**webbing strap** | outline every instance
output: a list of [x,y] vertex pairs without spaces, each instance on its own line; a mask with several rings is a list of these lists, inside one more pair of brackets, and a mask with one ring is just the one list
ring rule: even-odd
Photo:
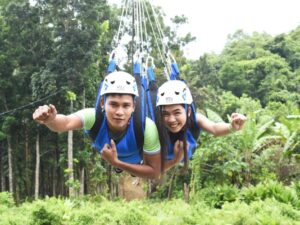
[[151,81],[155,81],[156,80],[153,68],[151,67],[150,66],[147,70],[147,76],[148,74],[149,83]]
[[137,143],[138,146],[141,151],[143,150],[144,139],[145,121],[146,116],[145,103],[145,91],[141,84],[141,79],[140,74],[134,74],[137,84],[138,89],[139,97],[136,97],[135,102],[135,110],[133,114],[133,118],[135,135]]
[[110,60],[107,71],[109,73],[111,73],[115,71],[117,66],[116,63],[117,62],[113,59],[111,60]]
[[179,71],[178,67],[176,63],[172,63],[171,66],[171,70],[170,79],[172,80],[176,80],[178,77],[180,72]]
[[150,81],[148,90],[147,91],[147,110],[148,114],[147,114],[155,123],[157,118],[156,112],[157,113],[156,107],[157,91],[158,88],[157,87],[156,81]]

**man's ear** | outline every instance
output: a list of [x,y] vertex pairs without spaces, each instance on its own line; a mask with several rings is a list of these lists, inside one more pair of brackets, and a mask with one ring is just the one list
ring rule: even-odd
[[190,117],[192,112],[192,109],[190,105],[188,108],[188,117]]
[[104,109],[104,98],[102,96],[100,99],[100,106],[103,111]]

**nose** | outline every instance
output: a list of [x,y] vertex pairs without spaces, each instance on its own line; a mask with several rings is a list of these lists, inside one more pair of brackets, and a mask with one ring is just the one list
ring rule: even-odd
[[119,115],[123,115],[124,113],[123,108],[122,107],[118,107],[116,111],[116,114]]
[[174,115],[169,115],[167,118],[167,122],[171,123],[176,121],[176,119]]

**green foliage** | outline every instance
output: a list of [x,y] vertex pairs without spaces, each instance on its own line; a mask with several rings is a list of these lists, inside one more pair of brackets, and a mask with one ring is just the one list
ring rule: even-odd
[[[297,115],[288,119],[287,115],[291,112],[298,114],[298,109],[291,104],[289,105],[276,102],[268,105],[266,109],[261,108],[259,103],[246,96],[239,98],[234,97],[229,93],[225,93],[222,103],[226,108],[237,107],[237,111],[241,112],[247,115],[247,121],[242,131],[220,138],[214,138],[210,135],[202,134],[200,147],[196,151],[191,162],[192,168],[192,177],[191,184],[193,192],[212,184],[233,184],[239,187],[241,186],[258,183],[266,179],[277,179],[283,182],[289,182],[297,177],[299,169],[296,157],[299,153],[299,123]],[[208,113],[209,118],[213,120],[216,116],[210,117],[211,113]]]
[[[290,193],[295,192],[299,185],[295,186],[291,186],[287,189],[283,189],[280,185],[275,183],[260,187],[254,192],[259,196],[257,193],[269,193],[261,196],[269,196],[263,199],[259,197],[248,202],[244,202],[240,196],[245,197],[245,189],[240,193],[237,188],[231,186],[217,187],[215,192],[213,186],[192,197],[191,202],[188,204],[178,199],[174,199],[170,201],[133,201],[129,202],[121,201],[109,201],[103,198],[99,200],[86,198],[82,199],[64,199],[48,198],[30,203],[26,202],[18,207],[9,208],[1,217],[0,224],[45,224],[57,224],[80,225],[93,224],[93,225],[116,224],[147,224],[156,225],[163,224],[176,225],[191,224],[208,225],[243,224],[252,225],[261,224],[268,225],[270,224],[297,225],[300,218],[300,213],[293,203],[287,202],[294,199],[287,197]],[[211,203],[218,203],[216,208],[207,205],[215,206]],[[249,198],[250,192],[246,192]],[[221,207],[217,206],[221,203]]]
[[215,186],[217,185],[210,184],[212,185],[208,185],[204,188],[197,191],[195,195],[193,196],[192,200],[196,202],[199,201],[203,201],[209,206],[215,208],[222,208],[223,205],[227,202],[233,202],[237,200],[239,196],[238,194],[238,190],[236,187],[228,185],[224,185],[220,186],[220,185]]
[[57,225],[61,224],[61,218],[55,214],[51,212],[50,212],[43,207],[42,207],[33,212],[32,215],[32,221],[34,221],[30,224],[35,225]]
[[6,138],[5,132],[4,134],[0,129],[0,141],[1,141]]
[[71,91],[67,91],[66,94],[66,96],[67,100],[71,101],[75,101],[76,99],[76,94],[75,93]]
[[7,118],[6,116],[2,125],[2,129],[4,132],[9,134],[11,131],[13,126],[16,125],[16,118],[12,116],[7,116]]
[[[280,204],[276,200],[268,199],[265,206],[261,196],[247,204],[227,203],[237,199],[234,188],[259,183],[267,179],[279,180],[287,184],[300,178],[300,133],[299,129],[300,81],[300,26],[288,33],[273,37],[264,33],[247,34],[240,30],[230,36],[222,54],[205,54],[198,59],[187,61],[181,48],[195,39],[190,33],[178,37],[178,27],[188,22],[184,15],[174,17],[173,26],[169,27],[163,23],[163,11],[157,8],[158,16],[170,48],[180,68],[181,76],[187,80],[200,110],[216,121],[228,121],[228,116],[234,111],[247,114],[248,120],[244,130],[225,137],[216,139],[203,132],[191,164],[192,173],[185,175],[177,175],[160,187],[156,194],[156,198],[166,198],[170,186],[172,198],[182,198],[184,182],[191,185],[194,196],[206,196],[208,200],[191,206],[180,201],[155,203],[153,213],[160,216],[153,218],[151,212],[147,214],[153,208],[137,203],[130,205],[120,201],[118,206],[103,200],[103,209],[99,203],[85,201],[81,204],[72,201],[66,203],[62,200],[46,200],[48,204],[34,205],[24,204],[23,207],[42,224],[53,218],[53,222],[61,219],[63,224],[100,224],[98,218],[103,218],[104,223],[118,224],[122,223],[183,224],[226,224],[276,224],[293,223],[287,218],[297,218],[297,214],[284,205],[286,201]],[[118,28],[118,18],[121,14],[121,9],[108,6],[106,0],[60,1],[37,0],[34,5],[22,0],[4,1],[0,3],[0,111],[4,112],[43,98],[51,93],[55,95],[40,104],[55,103],[60,114],[69,112],[67,100],[61,90],[73,90],[74,110],[80,109],[84,103],[87,107],[93,106],[99,81],[106,72],[107,62],[113,36]],[[16,201],[31,197],[34,192],[31,182],[34,175],[36,134],[38,128],[40,135],[41,165],[41,179],[40,192],[44,196],[48,194],[64,195],[66,186],[64,176],[64,170],[66,166],[66,134],[57,135],[31,122],[31,104],[27,109],[14,112],[10,116],[1,117],[0,123],[1,165],[1,175],[7,175],[8,168],[7,147],[7,137],[11,138],[13,154],[12,163]],[[95,154],[83,137],[82,132],[74,132],[74,155],[80,162],[74,165],[74,174],[77,179],[84,168],[86,192],[94,195],[98,193],[108,196],[108,171],[99,154]],[[7,212],[0,215],[4,224],[29,224],[28,215],[10,203],[5,203],[0,205],[1,211]],[[159,82],[164,81],[162,67],[158,63],[156,75]],[[222,207],[229,210],[208,212],[205,204],[216,207]],[[67,185],[79,188],[78,179],[67,181]],[[153,57],[158,60],[158,50],[153,48]],[[278,199],[285,199],[283,192],[277,192]],[[112,217],[113,210],[120,211],[120,215]],[[211,193],[206,187],[219,187]],[[257,206],[262,208],[261,214],[255,211]],[[272,204],[277,208],[271,214]],[[112,180],[116,182],[117,178],[113,173]],[[58,213],[51,204],[55,205],[60,211]],[[165,211],[155,208],[163,208],[170,207]],[[150,37],[152,31],[147,23]],[[202,189],[202,194],[195,194]],[[253,212],[251,216],[246,213]]]
[[299,209],[300,203],[300,199],[299,199],[297,194],[294,189],[287,187],[285,187],[280,183],[273,181],[269,180],[259,184],[253,187],[245,188],[241,191],[242,200],[246,202],[248,204],[254,201],[263,200],[270,198],[273,198],[280,202],[287,204],[291,204],[295,208]]
[[0,192],[0,205],[3,206],[11,207],[15,205],[15,204],[12,194],[8,192]]

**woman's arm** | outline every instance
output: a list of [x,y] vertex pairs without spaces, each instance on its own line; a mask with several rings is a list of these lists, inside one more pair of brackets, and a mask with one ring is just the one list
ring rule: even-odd
[[232,132],[233,131],[237,131],[242,129],[247,118],[244,115],[236,113],[232,113],[231,118],[231,123],[219,122],[214,122],[210,120],[202,114],[198,113],[196,119],[197,117],[197,122],[198,126],[207,132],[212,134],[215,136],[221,136],[226,135]]

